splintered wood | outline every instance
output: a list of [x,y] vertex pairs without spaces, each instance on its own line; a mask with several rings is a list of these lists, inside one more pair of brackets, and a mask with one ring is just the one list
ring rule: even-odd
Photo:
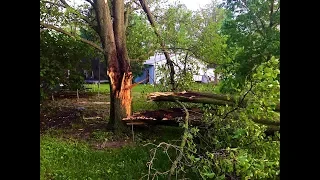
[[[126,121],[127,125],[134,125],[155,124],[163,124],[172,125],[177,124],[185,118],[185,113],[182,108],[171,108],[169,109],[163,109],[151,111],[147,111],[135,113],[133,115],[126,118],[123,118],[124,121]],[[193,108],[189,108],[188,110],[189,114],[189,118],[191,122],[191,124],[197,124],[201,119],[203,114],[200,109]]]
[[175,93],[171,92],[153,92],[155,93],[150,93],[148,96],[148,100],[157,101],[165,101],[174,102],[177,100],[182,102],[197,103],[213,104],[218,105],[229,105],[231,106],[236,104],[236,101],[234,97],[231,97],[226,95],[222,95],[209,93],[189,92],[179,92]]
[[[237,106],[241,108],[245,108],[247,106],[248,100],[240,97],[233,96],[221,94],[208,93],[198,92],[189,92],[183,91],[185,92],[155,92],[151,93],[147,96],[148,100],[155,101],[159,101],[176,102],[177,100],[181,102],[196,103],[208,104],[212,104],[220,106]],[[171,109],[166,109],[150,111],[140,112],[133,114],[133,115],[123,119],[128,124],[132,125],[153,124],[176,124],[185,118],[185,113],[182,108],[169,108]],[[195,108],[191,109],[188,109],[190,116],[190,124],[200,124],[200,120],[202,119],[203,113],[201,110]],[[280,112],[280,103],[275,107],[274,111]]]

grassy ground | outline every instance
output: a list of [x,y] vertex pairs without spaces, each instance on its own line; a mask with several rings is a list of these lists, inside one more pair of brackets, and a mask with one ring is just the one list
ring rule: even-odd
[[[132,88],[133,94],[142,93],[146,93],[158,91],[161,91],[161,87],[158,85],[142,84],[140,84]],[[204,91],[212,92],[213,90],[213,84],[195,83],[194,83],[190,85],[189,89],[193,91],[197,91],[206,92]],[[100,88],[98,84],[87,84],[86,87],[91,89],[88,90],[91,92],[96,92],[109,93],[110,91],[109,84],[100,84]]]
[[[108,93],[110,92],[110,88],[109,84],[100,84],[100,88],[98,84],[85,84],[86,88],[90,88],[89,91],[92,92],[97,92],[99,91],[103,93]],[[157,87],[152,85],[146,84],[140,84],[132,88],[133,93],[139,93],[148,92],[152,92],[157,91]]]
[[[178,127],[167,127],[163,126],[139,128],[134,127],[134,141],[129,137],[116,137],[109,131],[105,128],[108,120],[109,93],[109,88],[108,84],[102,84],[100,88],[101,94],[79,99],[57,99],[54,101],[43,102],[40,107],[40,179],[44,180],[53,179],[108,179],[112,180],[139,179],[144,176],[142,179],[147,179],[148,168],[146,164],[150,159],[150,151],[154,146],[150,145],[144,146],[147,142],[157,144],[164,141],[170,143],[177,144],[182,134],[182,129]],[[133,112],[144,110],[161,108],[161,105],[151,102],[146,102],[146,96],[148,92],[158,91],[157,87],[150,85],[139,85],[133,88]],[[154,164],[154,168],[161,172],[170,169],[171,163],[166,154],[162,151],[158,151]],[[92,88],[90,92],[97,92],[97,85],[86,85]],[[169,153],[172,159],[177,152],[173,151]],[[163,176],[159,175],[158,179],[167,179]],[[201,85],[205,88],[209,86]]]
[[[113,148],[109,147],[101,150],[93,148],[85,142],[72,139],[68,139],[58,138],[48,134],[41,136],[40,142],[40,179],[112,179],[116,180],[133,179],[139,179],[148,173],[148,168],[145,164],[150,160],[149,156],[152,145],[143,146],[144,142],[140,139],[135,143],[129,143],[121,147]],[[154,166],[159,172],[169,170],[170,165],[169,161],[165,153],[158,151],[157,156]],[[169,133],[165,135],[171,139],[174,137],[179,138],[175,129],[164,128],[160,131]],[[153,139],[157,142],[165,139]],[[164,177],[159,176],[160,179],[164,179]],[[152,141],[151,138],[145,141]],[[146,175],[143,179],[147,179]]]

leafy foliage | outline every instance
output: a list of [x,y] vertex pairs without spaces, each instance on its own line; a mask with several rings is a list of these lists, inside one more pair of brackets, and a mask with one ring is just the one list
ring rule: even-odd
[[228,48],[227,55],[231,61],[227,61],[221,66],[223,77],[226,81],[223,87],[223,92],[233,91],[238,87],[243,85],[246,78],[252,74],[255,67],[266,61],[270,60],[271,56],[278,58],[280,58],[280,1],[275,0],[271,1],[264,0],[260,1],[251,0],[245,1],[241,0],[231,1],[224,1],[224,6],[228,11],[226,19],[221,30],[223,34],[229,38],[227,42]]
[[138,76],[142,74],[144,68],[143,64],[144,60],[148,59],[150,55],[152,55],[158,46],[157,39],[151,27],[145,17],[145,16],[132,12],[129,17],[129,23],[126,32],[128,54],[131,60],[131,65],[133,76]]
[[205,111],[204,118],[205,125],[198,127],[191,127],[186,135],[187,139],[187,144],[183,155],[187,158],[181,161],[177,170],[179,176],[191,171],[196,174],[200,175],[204,179],[279,179],[280,170],[279,166],[280,152],[280,134],[277,130],[273,135],[266,135],[266,130],[271,127],[253,121],[252,118],[261,119],[268,119],[268,121],[276,121],[279,117],[279,113],[274,112],[275,106],[280,102],[280,85],[277,78],[280,74],[279,65],[279,60],[272,57],[270,60],[258,66],[253,74],[252,79],[245,84],[243,89],[238,89],[238,95],[240,98],[239,105],[244,97],[247,101],[246,108],[231,107],[225,106],[219,107],[208,105],[203,105],[203,110]]
[[48,93],[55,89],[59,84],[63,84],[72,90],[78,89],[82,88],[83,80],[81,69],[88,69],[88,63],[85,62],[84,59],[90,57],[94,54],[94,50],[87,45],[65,35],[48,31],[46,31],[41,33],[40,44],[40,94],[44,97]]

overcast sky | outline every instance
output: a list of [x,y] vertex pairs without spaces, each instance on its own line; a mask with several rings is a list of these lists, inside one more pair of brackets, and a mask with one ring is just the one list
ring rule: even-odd
[[[211,2],[211,0],[178,0],[179,2],[180,1],[181,3],[186,5],[188,9],[192,10],[196,10],[200,8],[198,7],[202,7]],[[76,4],[81,4],[85,1],[83,0],[71,0],[71,2],[75,1]],[[172,3],[176,1],[178,1],[177,0],[168,0],[168,2]],[[218,0],[219,3],[222,0]]]
[[[203,7],[205,5],[210,3],[212,1],[210,0],[179,0],[181,3],[186,5],[188,9],[192,10],[196,10],[200,8],[198,7]],[[169,2],[174,2],[174,0],[169,0]]]

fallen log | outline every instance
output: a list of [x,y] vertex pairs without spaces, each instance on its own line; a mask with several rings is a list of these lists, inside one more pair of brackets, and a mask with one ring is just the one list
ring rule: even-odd
[[[248,118],[254,122],[260,124],[268,126],[274,126],[279,127],[280,125],[280,121],[279,119],[277,120],[264,119],[260,119],[254,116],[249,116]],[[239,115],[235,113],[233,113],[229,115],[234,119],[238,119],[237,120],[239,119]]]
[[177,100],[181,102],[200,103],[212,104],[221,105],[234,105],[236,104],[235,101],[231,100],[232,99],[228,100],[226,98],[222,96],[213,97],[206,96],[198,93],[186,92],[175,93],[171,92],[157,92],[153,93],[150,93],[148,97],[148,100],[157,101],[163,101],[174,102]]
[[[194,92],[176,92],[178,93],[172,92],[153,92],[155,93],[150,93],[147,98],[150,100],[158,102],[161,101],[174,102],[177,100],[181,102],[198,103],[211,104],[223,106],[227,105],[231,106],[235,106],[240,100],[240,98],[234,96],[210,93]],[[246,107],[247,102],[246,98],[239,106],[240,107]],[[279,103],[274,110],[278,112],[280,112],[280,103]]]
[[[121,119],[126,122],[127,125],[139,125],[144,123],[145,124],[152,124],[173,125],[178,125],[179,123],[185,116],[183,109],[179,108],[172,108],[168,109],[163,109],[151,111],[147,111],[135,113],[131,116]],[[188,108],[189,114],[189,118],[192,122],[191,123],[195,125],[199,123],[202,118],[203,114],[200,109],[194,108]]]
[[280,126],[280,120],[275,121],[264,119],[262,119],[252,118],[252,122],[253,121],[256,123],[265,125],[270,126]]
[[[165,125],[177,126],[182,121],[185,116],[183,109],[179,108],[172,108],[168,109],[164,109],[134,113],[133,115],[122,119],[125,121],[127,125],[148,125],[146,124],[154,125],[158,124]],[[195,108],[187,108],[189,115],[190,123],[193,125],[200,125],[202,124],[201,120],[203,119],[203,112],[201,109]],[[276,130],[280,128],[280,120],[259,119],[251,115],[250,119],[256,123],[268,126],[271,131],[278,131]],[[232,113],[230,118],[239,119],[238,115],[234,113]]]
[[278,126],[268,126],[267,130],[265,132],[266,135],[268,136],[272,136],[276,133],[274,132],[279,132],[280,134],[280,127]]

